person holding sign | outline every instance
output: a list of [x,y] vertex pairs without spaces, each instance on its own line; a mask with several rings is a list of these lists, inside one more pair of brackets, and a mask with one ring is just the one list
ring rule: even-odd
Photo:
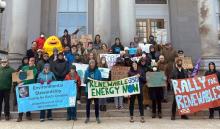
[[146,76],[144,72],[140,69],[138,69],[138,64],[137,62],[133,62],[130,70],[128,74],[129,77],[137,75],[135,76],[139,77],[139,78],[140,94],[135,95],[131,95],[130,98],[130,103],[129,107],[130,113],[130,122],[133,123],[134,121],[133,115],[134,111],[134,105],[136,97],[137,97],[138,100],[139,110],[141,118],[140,122],[143,123],[145,122],[144,117],[143,101],[143,95],[142,88],[143,86],[146,82]]
[[[176,62],[176,66],[173,70],[172,72],[171,79],[181,79],[188,78],[188,76],[187,72],[182,66],[182,59],[177,59]],[[172,113],[171,120],[175,120],[176,112],[176,108],[177,106],[175,98],[175,94],[174,97],[172,107]],[[181,115],[181,119],[187,119],[189,118],[185,115]]]
[[152,44],[149,49],[150,53],[148,54],[149,58],[149,59],[154,60],[157,62],[159,59],[160,53],[157,51],[156,51],[154,46]]
[[[21,70],[21,71],[26,72],[30,70],[33,70],[34,78],[29,80],[24,80],[22,83],[21,81],[19,85],[21,85],[25,84],[23,85],[32,84],[36,82],[37,73],[37,69],[35,65],[35,58],[33,57],[32,56],[29,60],[29,65],[28,66],[24,66]],[[32,120],[31,113],[32,112],[26,112],[26,116],[27,120]],[[22,121],[23,113],[19,113],[19,115],[17,121],[17,122],[21,122]]]
[[10,102],[9,104],[10,97],[10,93],[12,85],[12,74],[15,70],[9,66],[8,61],[8,60],[6,57],[1,60],[0,73],[0,83],[1,81],[0,86],[0,119],[1,121],[2,105],[4,100],[4,111],[5,119],[7,122],[10,118]]
[[[47,64],[45,64],[42,72],[38,75],[37,82],[42,84],[43,87],[45,83],[48,85],[53,81],[56,80],[55,76],[50,70],[50,66],[47,62]],[[45,120],[45,114],[46,110],[41,110],[40,113],[40,122],[44,122]],[[49,109],[47,111],[47,116],[48,120],[53,120],[52,117],[52,111],[53,110]]]
[[[209,70],[205,72],[205,76],[209,75],[216,74],[218,78],[219,83],[220,81],[220,72],[216,70],[216,66],[214,62],[210,62],[209,65]],[[209,119],[214,119],[214,110],[218,110],[219,112],[219,118],[220,116],[220,107],[216,107],[218,108],[210,108],[209,110],[210,116],[209,114]]]
[[[78,89],[77,96],[79,97],[77,97],[80,102],[81,90],[81,80],[76,70],[76,66],[75,65],[71,65],[70,70],[70,72],[66,75],[65,80],[75,80],[75,81],[77,85],[77,91]],[[77,104],[76,102],[75,107],[68,107],[67,110],[67,121],[72,120],[77,120],[77,110],[76,112],[77,108]]]
[[[158,116],[160,120],[162,117],[162,107],[161,109],[162,105],[162,101],[164,98],[163,88],[162,85],[159,87],[150,87],[149,90],[150,99],[152,100],[152,118],[156,118],[156,107],[158,111]],[[152,69],[153,72],[159,72],[158,68],[156,67],[158,66],[154,66]]]
[[[84,83],[86,84],[86,88],[85,92],[86,96],[86,118],[85,123],[88,123],[90,120],[90,109],[91,101],[93,100],[89,99],[88,98],[88,86],[89,78],[96,80],[102,80],[101,72],[100,72],[98,68],[95,60],[90,60],[89,62],[89,66],[85,72]],[[95,107],[95,112],[96,120],[98,124],[101,123],[101,122],[99,118],[99,99],[94,99]]]

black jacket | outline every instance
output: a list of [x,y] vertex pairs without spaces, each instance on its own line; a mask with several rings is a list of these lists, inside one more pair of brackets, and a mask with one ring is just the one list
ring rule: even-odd
[[68,66],[67,62],[64,60],[58,60],[60,59],[57,60],[51,64],[51,70],[54,74],[57,80],[59,81],[63,81],[65,77],[68,72],[67,70]]

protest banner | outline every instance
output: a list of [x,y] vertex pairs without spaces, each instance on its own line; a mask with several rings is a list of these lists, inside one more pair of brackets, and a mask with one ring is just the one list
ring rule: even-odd
[[184,63],[182,65],[184,69],[193,69],[192,57],[178,57],[174,60],[181,59],[182,59],[182,63]]
[[99,81],[91,79],[90,80],[88,84],[88,98],[104,98],[111,97],[126,96],[130,95],[139,94],[140,93],[139,82],[139,78],[136,76],[132,76],[134,77],[125,78],[120,80],[112,81]]
[[181,115],[194,113],[205,109],[219,107],[220,105],[220,86],[216,74],[211,75],[199,77],[189,78],[186,79],[172,80],[173,89],[175,94],[175,97],[178,109],[179,114]]
[[128,77],[128,73],[130,69],[130,67],[120,66],[113,66],[111,72],[111,80],[114,81],[112,80],[117,80],[122,79]]
[[15,82],[21,82],[21,81],[34,79],[33,70],[29,70],[26,72],[23,71],[17,72],[12,73],[12,81]]
[[147,82],[147,86],[150,87],[165,87],[166,85],[166,77],[164,73],[165,72],[147,72],[146,74]]
[[38,110],[53,109],[60,108],[71,107],[75,106],[76,100],[76,93],[77,95],[76,85],[75,81],[71,80],[69,81],[56,81],[52,82],[49,84],[46,83],[42,84],[38,83],[34,84],[19,86],[16,87],[16,94],[18,105],[18,112],[36,111]]
[[112,66],[116,63],[116,59],[121,56],[120,55],[120,54],[100,54],[100,58],[103,57],[105,57],[108,64],[108,68],[112,68]]
[[132,55],[136,55],[137,53],[137,48],[129,48],[129,54]]
[[[76,66],[76,70],[78,74],[80,77],[82,84],[81,82],[81,86],[86,86],[86,84],[84,82],[84,78],[85,72],[87,69],[89,65],[88,64],[84,64],[74,63],[72,64]],[[110,69],[106,68],[99,68],[100,72],[101,72],[102,78],[109,78],[109,75]]]
[[139,43],[139,47],[141,48],[143,52],[149,53],[150,50],[149,49],[152,44]]

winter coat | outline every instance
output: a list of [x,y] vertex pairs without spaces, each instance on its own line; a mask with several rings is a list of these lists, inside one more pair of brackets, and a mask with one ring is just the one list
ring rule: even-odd
[[64,60],[58,60],[60,59],[56,60],[56,61],[52,63],[51,70],[54,74],[57,80],[59,81],[63,81],[65,77],[68,72],[67,70],[68,66],[67,62],[63,59]]
[[37,49],[43,49],[44,44],[46,40],[47,39],[43,38],[40,37],[35,40],[37,44]]
[[87,78],[90,78],[96,80],[102,80],[102,78],[100,70],[99,70],[97,66],[94,70],[89,69],[91,68],[87,68],[86,72],[85,70],[84,80],[85,85],[86,83],[86,87],[85,92],[88,93],[88,85],[89,79]]
[[51,72],[46,73],[43,71],[38,75],[37,82],[41,82],[41,81],[45,82],[52,81],[56,80],[55,75]]
[[43,59],[41,60],[37,63],[37,67],[38,73],[42,72],[45,64],[49,63],[49,60],[46,61]]
[[3,67],[0,66],[0,91],[5,90],[10,90],[12,85],[12,73],[16,71],[15,70],[9,66]]
[[37,75],[38,71],[37,73],[37,67],[35,66],[29,67],[31,66],[26,65],[28,66],[24,66],[22,69],[23,72],[27,72],[29,70],[33,70],[34,78],[34,79],[29,80],[25,80],[22,82],[26,85],[27,84],[32,84],[36,82]]
[[81,85],[81,80],[77,72],[74,73],[74,78],[71,77],[71,73],[68,73],[65,78],[65,80],[75,80],[78,87],[82,86]]

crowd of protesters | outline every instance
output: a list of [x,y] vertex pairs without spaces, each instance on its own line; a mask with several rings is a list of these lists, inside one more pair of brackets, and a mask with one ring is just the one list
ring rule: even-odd
[[[43,51],[44,42],[46,41],[46,36],[42,33],[39,38],[32,42],[31,48],[27,51],[26,55],[23,59],[20,66],[15,70],[9,66],[8,59],[4,57],[1,61],[0,72],[0,100],[1,108],[4,100],[4,113],[6,121],[10,119],[10,106],[9,101],[11,88],[15,91],[13,86],[37,83],[45,84],[44,83],[50,84],[53,81],[75,80],[77,84],[77,101],[76,106],[67,108],[67,120],[77,120],[77,105],[81,104],[81,96],[84,94],[86,98],[86,118],[85,123],[90,122],[90,105],[94,102],[95,110],[95,115],[97,123],[101,123],[100,118],[99,111],[107,111],[107,102],[114,102],[116,110],[122,110],[124,108],[124,102],[129,102],[130,122],[134,122],[134,108],[135,100],[137,97],[140,115],[141,117],[140,122],[144,123],[144,110],[145,108],[149,109],[151,106],[152,118],[162,118],[162,103],[168,103],[168,91],[172,91],[170,79],[181,79],[188,78],[189,72],[182,67],[182,59],[174,60],[178,57],[184,56],[184,52],[181,50],[177,51],[173,48],[171,42],[163,45],[159,44],[155,41],[154,36],[149,36],[149,45],[150,43],[149,53],[144,52],[139,46],[139,38],[136,36],[129,46],[124,46],[118,37],[116,38],[112,46],[108,46],[105,42],[102,41],[100,35],[96,35],[93,41],[86,42],[86,47],[84,47],[84,43],[80,42],[77,38],[76,32],[71,35],[65,30],[61,40],[64,50],[63,52],[59,52],[55,47],[52,56]],[[83,81],[86,85],[88,82],[88,77],[97,80],[107,81],[111,80],[111,76],[107,79],[102,78],[101,73],[98,68],[99,67],[108,68],[107,62],[105,57],[100,58],[99,54],[104,54],[120,54],[120,57],[117,58],[115,66],[126,66],[130,67],[130,71],[128,72],[128,76],[136,76],[139,78],[140,90],[140,94],[132,95],[127,98],[122,96],[113,98],[93,99],[88,99],[88,87],[83,88],[81,85]],[[147,86],[147,81],[146,72],[157,72],[161,71],[165,72],[167,85],[165,87],[149,88]],[[33,70],[34,75],[34,79],[16,83],[12,83],[12,73],[16,71],[26,71],[28,70]],[[85,73],[85,80],[81,80],[76,70],[76,66],[72,65],[74,63],[80,63],[89,65]],[[209,65],[209,70],[204,74],[207,75],[216,73],[220,80],[220,73],[215,69],[215,65],[212,61]],[[173,99],[171,119],[175,121],[176,111],[176,101]],[[46,110],[42,110],[40,113],[40,120],[41,122],[45,121],[45,116]],[[137,51],[136,55],[129,55],[128,50],[130,48],[137,48]],[[53,120],[51,108],[47,112],[47,120]],[[32,120],[31,112],[26,112],[26,116],[27,120]],[[214,109],[210,109],[210,119],[214,119]],[[17,122],[21,122],[23,114],[19,112]],[[131,57],[140,57],[139,61],[133,61]],[[181,116],[182,119],[188,119],[188,116]]]

